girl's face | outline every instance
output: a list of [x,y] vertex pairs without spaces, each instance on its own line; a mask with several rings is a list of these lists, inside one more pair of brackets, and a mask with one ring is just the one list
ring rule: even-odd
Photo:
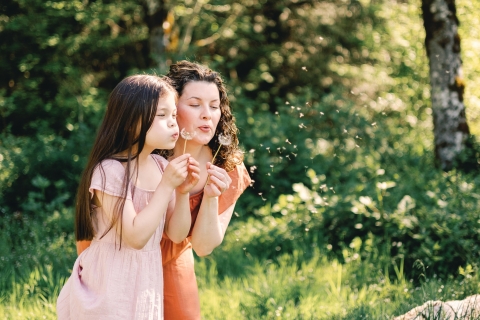
[[173,149],[179,136],[179,131],[176,120],[177,110],[175,103],[175,99],[173,95],[168,93],[161,98],[160,97],[154,120],[146,135],[145,148],[152,149]]
[[179,98],[177,105],[178,113],[177,120],[179,128],[193,134],[195,131],[195,135],[191,141],[199,144],[206,145],[212,139],[214,135],[221,116],[219,91],[216,84],[202,81],[188,82],[184,87],[182,95]]

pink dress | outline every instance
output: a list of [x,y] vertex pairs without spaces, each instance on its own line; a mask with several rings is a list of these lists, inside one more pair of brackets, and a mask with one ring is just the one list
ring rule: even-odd
[[[165,220],[162,221],[146,245],[140,250],[133,249],[123,242],[119,251],[120,240],[113,227],[103,238],[99,239],[109,225],[101,207],[95,207],[94,222],[96,234],[90,246],[76,260],[73,269],[72,274],[63,287],[57,301],[57,314],[59,320],[74,319],[84,320],[103,319],[163,319],[163,277],[160,246]],[[116,196],[121,196],[125,169],[120,162],[113,160],[104,160],[102,164],[104,176],[98,166],[94,171],[90,188],[92,195],[94,189]],[[148,203],[154,192],[130,186],[127,195],[127,200],[132,200],[136,211],[140,212]],[[152,155],[156,161],[162,174],[167,161],[160,156]],[[170,197],[169,210],[173,210],[173,195],[164,195]]]

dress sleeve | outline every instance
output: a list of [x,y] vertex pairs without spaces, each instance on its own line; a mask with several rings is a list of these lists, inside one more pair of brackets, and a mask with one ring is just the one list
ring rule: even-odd
[[243,162],[236,166],[234,170],[230,171],[228,174],[232,180],[232,182],[228,190],[226,190],[223,194],[219,196],[218,212],[221,214],[233,204],[235,203],[244,191],[251,183],[251,179],[245,166]]
[[[110,195],[118,197],[122,197],[124,193],[123,189],[124,187],[125,168],[123,166],[119,161],[109,159],[101,162],[95,169],[92,175],[91,184],[89,190],[92,198],[94,194],[94,190],[98,190]],[[127,191],[126,198],[128,200],[132,200],[131,189],[129,184]]]

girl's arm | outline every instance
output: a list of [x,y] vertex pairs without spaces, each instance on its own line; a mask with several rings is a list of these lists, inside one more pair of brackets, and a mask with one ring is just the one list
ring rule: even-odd
[[191,226],[191,217],[189,199],[189,191],[198,183],[200,171],[199,164],[194,158],[189,158],[189,174],[185,182],[176,189],[175,207],[172,215],[167,215],[167,220],[165,226],[165,231],[168,237],[175,243],[179,243],[184,240],[187,236]]
[[[166,167],[161,180],[149,202],[140,212],[136,213],[132,200],[127,199],[125,202],[122,219],[122,240],[131,247],[137,249],[143,248],[151,237],[163,219],[169,203],[170,197],[165,195],[170,195],[176,187],[183,183],[188,173],[188,161],[189,155],[185,154],[171,161]],[[104,212],[111,218],[115,209],[115,205],[118,201],[118,197],[103,193],[99,190],[95,190]]]

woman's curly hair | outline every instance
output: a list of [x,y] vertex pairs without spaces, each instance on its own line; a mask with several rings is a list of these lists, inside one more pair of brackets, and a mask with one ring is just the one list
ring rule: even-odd
[[[219,147],[218,135],[222,134],[231,137],[231,143],[227,146],[222,146],[215,160],[215,165],[224,168],[227,172],[232,170],[243,161],[243,154],[239,148],[239,143],[237,135],[238,130],[235,124],[235,118],[232,114],[226,88],[219,73],[213,71],[207,67],[200,64],[183,60],[171,65],[168,73],[166,77],[178,93],[179,98],[182,95],[184,87],[191,82],[201,81],[215,84],[219,91],[221,116],[214,135],[214,136],[207,145],[214,151]],[[173,150],[161,150],[160,154],[166,158],[172,155]]]

